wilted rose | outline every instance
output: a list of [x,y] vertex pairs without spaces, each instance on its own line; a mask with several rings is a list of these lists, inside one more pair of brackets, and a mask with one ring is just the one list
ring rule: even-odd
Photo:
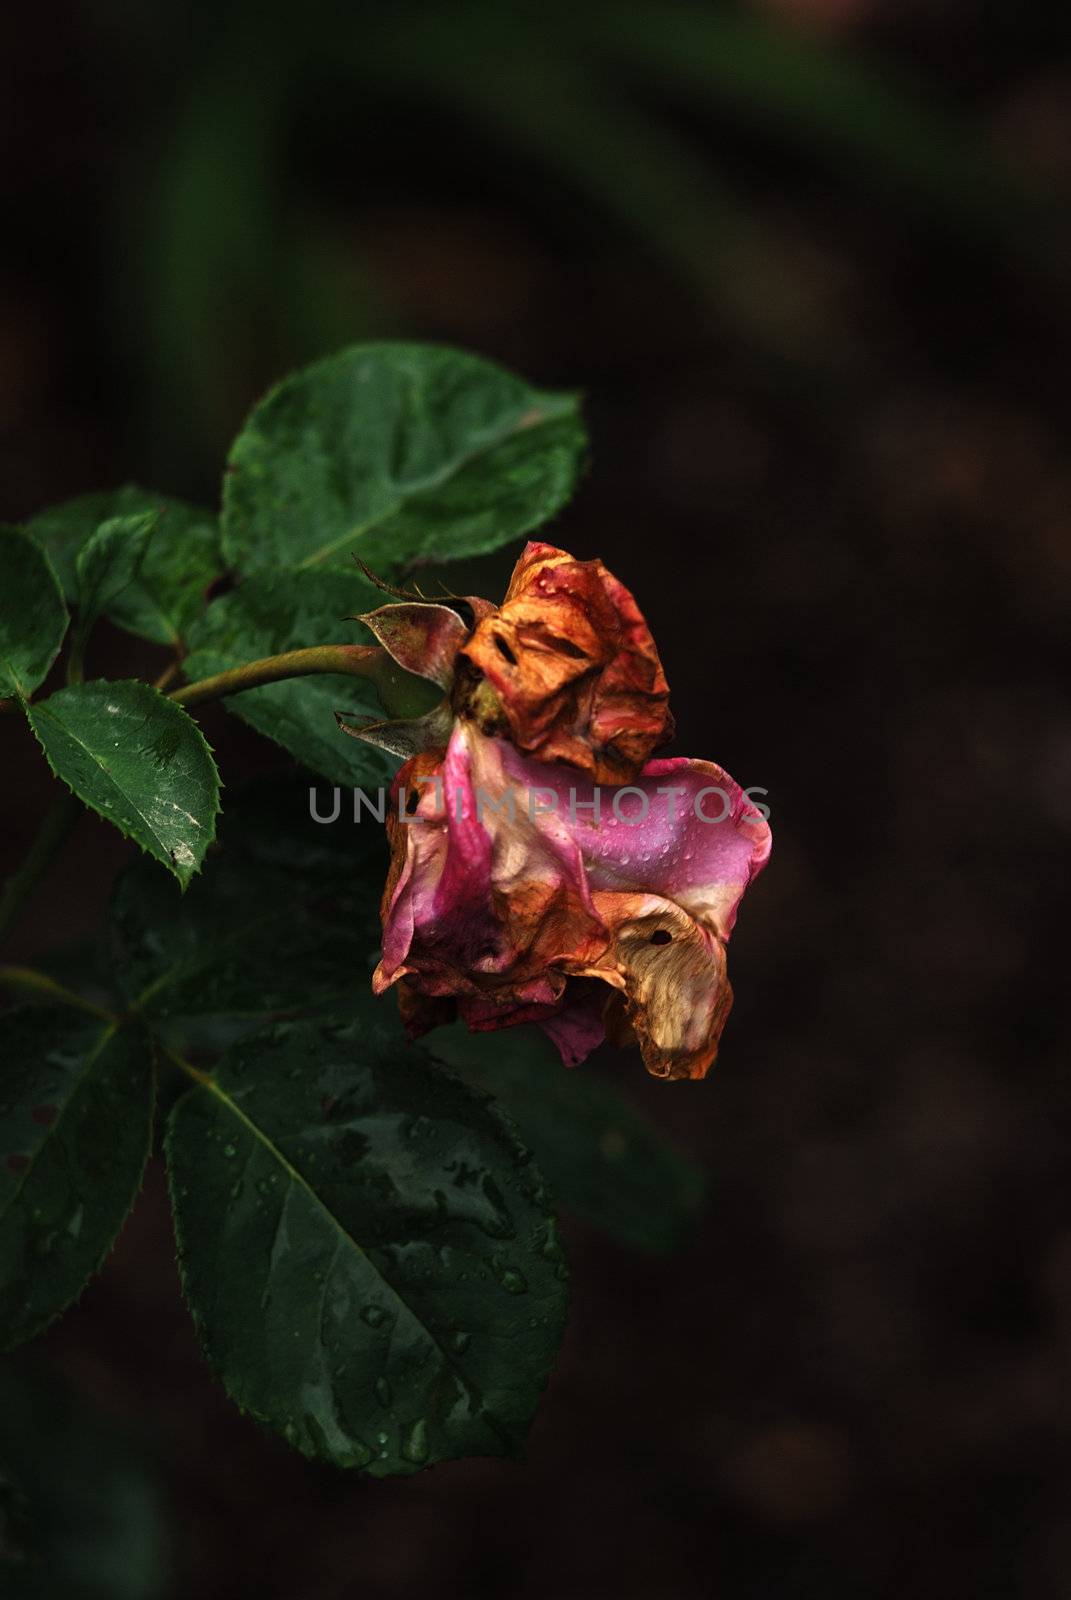
[[770,831],[764,816],[717,765],[697,760],[650,758],[672,733],[667,686],[652,638],[632,596],[598,561],[582,562],[538,542],[523,551],[501,609],[479,599],[401,600],[363,618],[399,667],[437,683],[444,693],[439,705],[419,716],[344,728],[409,758],[397,776],[388,827],[393,854],[383,901],[384,953],[373,978],[377,993],[396,985],[405,1022],[414,1036],[458,1014],[477,1031],[537,1021],[573,1065],[605,1038],[638,1043],[649,1071],[662,1078],[702,1078],[714,1059],[731,1000],[724,952],[742,893],[770,855]]

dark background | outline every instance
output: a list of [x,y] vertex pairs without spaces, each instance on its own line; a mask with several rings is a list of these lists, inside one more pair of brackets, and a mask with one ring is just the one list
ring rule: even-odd
[[[311,1467],[234,1413],[202,1364],[179,1296],[159,1170],[102,1277],[43,1343],[51,1368],[140,1441],[161,1472],[170,1523],[169,1594],[314,1600],[448,1594],[565,1600],[1068,1594],[1071,1590],[1071,1249],[1064,1010],[1068,945],[1058,866],[1071,822],[1071,732],[1063,676],[1071,568],[1066,430],[1071,63],[1055,12],[961,0],[764,0],[733,7],[426,5],[114,4],[25,8],[4,24],[7,248],[0,263],[0,406],[5,517],[127,479],[214,504],[225,449],[257,393],[292,366],[353,339],[399,335],[450,341],[509,363],[537,382],[586,390],[593,463],[580,495],[548,535],[582,556],[600,554],[638,596],[663,651],[684,752],[770,789],[775,855],[743,907],[730,958],[737,1001],[715,1072],[702,1086],[648,1082],[637,1057],[607,1057],[607,1069],[710,1170],[712,1200],[692,1246],[670,1260],[641,1259],[572,1224],[573,1309],[566,1344],[521,1466],[477,1460],[378,1485]],[[21,960],[96,928],[123,843],[86,819],[7,952]],[[24,728],[2,728],[6,866],[27,847],[48,789]],[[204,719],[228,779],[279,760],[217,706]],[[113,632],[97,650],[97,671],[159,671],[154,650]],[[488,565],[488,593],[499,591],[511,552]]]

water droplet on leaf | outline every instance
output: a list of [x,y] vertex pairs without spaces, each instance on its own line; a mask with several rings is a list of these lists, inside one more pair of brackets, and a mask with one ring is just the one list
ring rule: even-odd
[[427,1461],[429,1452],[427,1421],[423,1418],[418,1418],[408,1430],[402,1443],[401,1451],[403,1458],[414,1464],[422,1464]]

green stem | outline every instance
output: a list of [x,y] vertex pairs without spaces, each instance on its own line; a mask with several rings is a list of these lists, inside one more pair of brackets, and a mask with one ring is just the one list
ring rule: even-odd
[[111,1012],[60,984],[47,974],[32,968],[10,965],[0,965],[0,987],[13,992],[62,1004],[85,1011],[106,1021],[117,1024],[122,1020]]
[[[372,680],[381,691],[390,691],[412,676],[401,670],[382,647],[341,644],[309,647],[250,662],[170,692],[170,699],[189,708],[260,686],[306,675],[335,674],[360,676]],[[65,793],[54,805],[23,862],[8,881],[0,895],[0,934],[1,938],[46,870],[81,810],[78,801]],[[73,681],[79,680],[81,665],[77,647],[72,649]],[[0,701],[2,711],[19,703]]]
[[35,840],[16,872],[8,879],[0,896],[0,938],[6,933],[28,897],[47,870],[55,854],[66,838],[81,812],[81,806],[72,794],[64,792],[56,800],[47,815]]
[[153,682],[152,687],[161,692],[169,690],[171,684],[181,670],[181,657],[176,656],[163,670]]
[[87,636],[85,630],[79,627],[73,636],[67,661],[66,680],[68,686],[81,684],[84,680],[84,659]]
[[157,1038],[156,1043],[158,1050],[187,1076],[197,1083],[203,1085],[211,1085],[213,1081],[211,1074],[205,1072],[191,1063]]
[[[0,965],[0,987],[16,993],[32,996],[87,1012],[118,1027],[136,1017],[135,1012],[118,1015],[107,1009],[99,1006],[62,985],[45,973],[33,968],[10,965]],[[187,1060],[157,1038],[155,1042],[159,1051],[194,1082],[204,1085],[213,1082],[211,1075],[203,1071]]]
[[171,692],[170,698],[188,708],[260,686],[300,676],[331,673],[361,676],[380,682],[393,663],[380,646],[322,645],[291,651],[248,663],[191,684]]

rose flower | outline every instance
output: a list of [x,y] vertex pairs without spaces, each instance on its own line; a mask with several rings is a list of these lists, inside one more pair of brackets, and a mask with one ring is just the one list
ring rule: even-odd
[[549,545],[532,542],[519,559],[500,610],[484,617],[459,652],[454,703],[460,716],[474,721],[484,734],[508,738],[518,749],[543,761],[567,763],[605,784],[629,782],[653,751],[672,737],[673,725],[668,706],[669,691],[653,639],[631,593],[596,560],[582,562]]
[[476,1031],[537,1021],[572,1066],[604,1039],[638,1044],[649,1072],[663,1078],[702,1078],[714,1059],[731,1000],[725,950],[742,893],[770,855],[770,832],[764,817],[720,767],[696,759],[651,759],[672,732],[666,683],[654,643],[632,596],[598,561],[580,562],[546,544],[532,543],[522,553],[501,609],[471,599],[446,606],[409,599],[363,618],[399,665],[439,683],[449,697],[421,718],[344,728],[409,757],[395,779],[388,828],[392,855],[383,902],[383,954],[372,983],[378,993],[396,985],[403,1017],[413,1036],[459,1014]]

